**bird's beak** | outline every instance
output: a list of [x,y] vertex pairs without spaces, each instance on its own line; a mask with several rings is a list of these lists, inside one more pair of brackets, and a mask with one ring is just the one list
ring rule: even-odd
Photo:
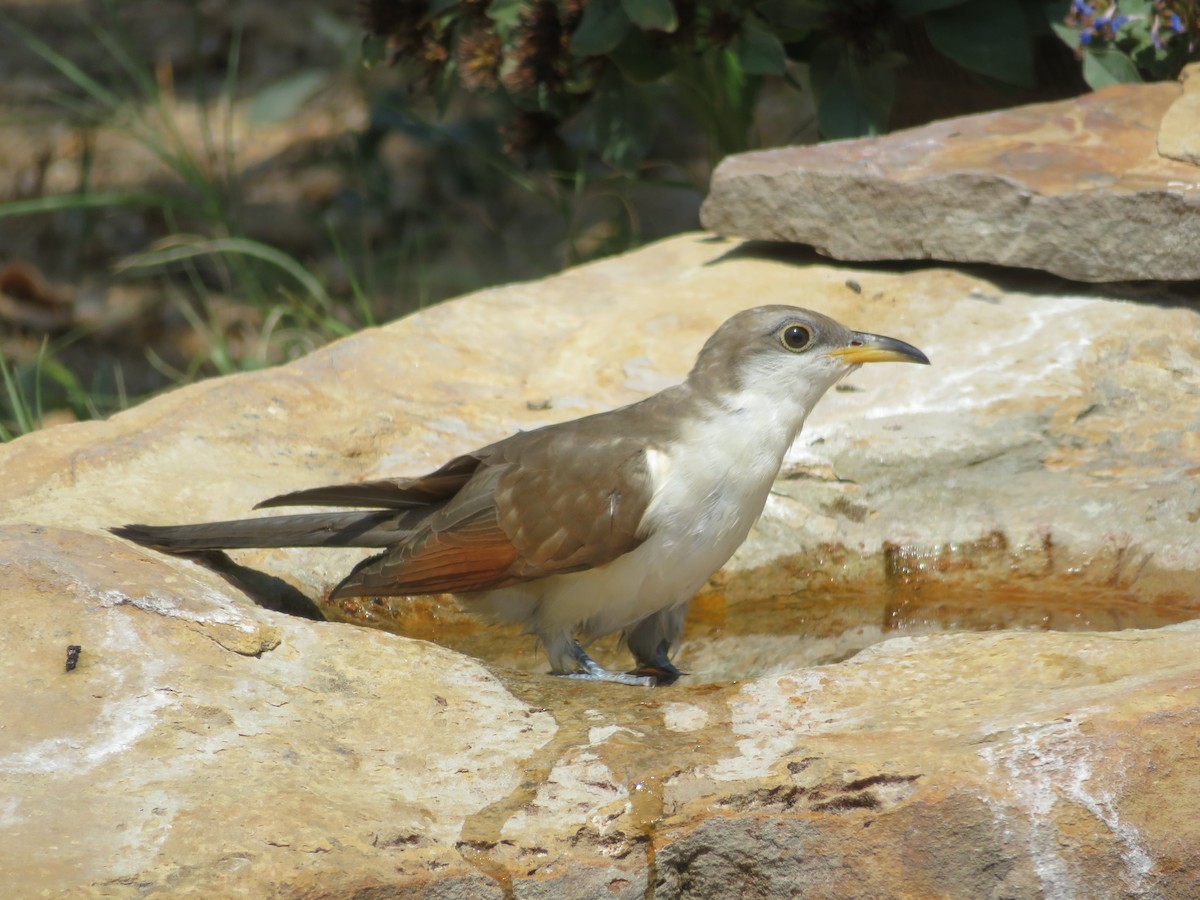
[[831,350],[830,354],[838,357],[848,363],[855,364],[878,362],[908,362],[929,365],[930,361],[925,354],[914,346],[893,338],[868,333],[852,332],[850,341],[843,347]]

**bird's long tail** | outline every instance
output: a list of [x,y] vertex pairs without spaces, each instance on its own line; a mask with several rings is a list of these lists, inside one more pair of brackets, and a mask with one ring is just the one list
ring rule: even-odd
[[193,525],[159,526],[132,524],[110,529],[111,533],[154,549],[174,553],[243,548],[304,547],[386,547],[403,540],[410,532],[400,524],[395,510],[358,511],[303,514],[217,522]]

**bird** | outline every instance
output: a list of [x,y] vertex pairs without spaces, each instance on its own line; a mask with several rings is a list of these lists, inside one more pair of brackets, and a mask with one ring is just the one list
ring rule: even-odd
[[[329,599],[453,593],[468,611],[492,622],[517,623],[538,639],[556,676],[647,687],[674,683],[682,674],[671,659],[681,643],[686,610],[694,594],[737,550],[762,512],[781,465],[813,407],[833,385],[866,362],[930,363],[918,348],[894,338],[849,329],[828,316],[798,307],[771,304],[737,312],[705,342],[686,380],[630,405],[515,434],[452,459],[430,474],[303,489],[266,499],[254,509],[301,506],[345,507],[341,510],[174,526],[129,524],[110,531],[152,549],[177,554],[240,548],[293,547],[371,547],[383,551],[360,562],[329,594]],[[584,649],[592,640],[619,632],[635,662],[634,670],[618,673],[602,668]]]

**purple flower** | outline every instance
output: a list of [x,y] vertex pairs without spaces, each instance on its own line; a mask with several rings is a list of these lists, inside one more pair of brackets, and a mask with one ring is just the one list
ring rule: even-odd
[[1088,45],[1092,42],[1093,34],[1089,31],[1082,31],[1079,36],[1080,43],[1083,45]]
[[1123,25],[1123,24],[1129,20],[1129,16],[1125,15],[1116,15],[1111,21],[1111,27],[1114,32],[1120,29]]
[[1172,13],[1170,19],[1170,27],[1175,33],[1180,34],[1185,30],[1180,16],[1176,13]]
[[1092,7],[1082,0],[1072,0],[1071,11],[1085,15],[1091,15],[1094,11]]

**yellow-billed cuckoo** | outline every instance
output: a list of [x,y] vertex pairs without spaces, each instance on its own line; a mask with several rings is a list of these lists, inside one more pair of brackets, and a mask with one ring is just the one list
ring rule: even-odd
[[[520,624],[542,642],[555,675],[634,684],[670,684],[681,674],[671,662],[690,598],[737,549],[760,514],[784,458],[812,408],[831,386],[865,362],[896,361],[929,364],[921,350],[892,338],[850,330],[822,314],[787,306],[767,306],[743,311],[727,321],[708,339],[686,381],[632,405],[515,435],[454,459],[429,475],[307,489],[268,499],[255,507],[306,506],[359,507],[353,511],[302,514],[184,526],[128,525],[113,532],[150,547],[176,553],[248,547],[353,546],[387,548],[360,563],[330,594],[330,598],[455,593],[471,611],[493,620]],[[638,665],[631,674],[606,672],[588,656],[578,642],[621,631]]]

